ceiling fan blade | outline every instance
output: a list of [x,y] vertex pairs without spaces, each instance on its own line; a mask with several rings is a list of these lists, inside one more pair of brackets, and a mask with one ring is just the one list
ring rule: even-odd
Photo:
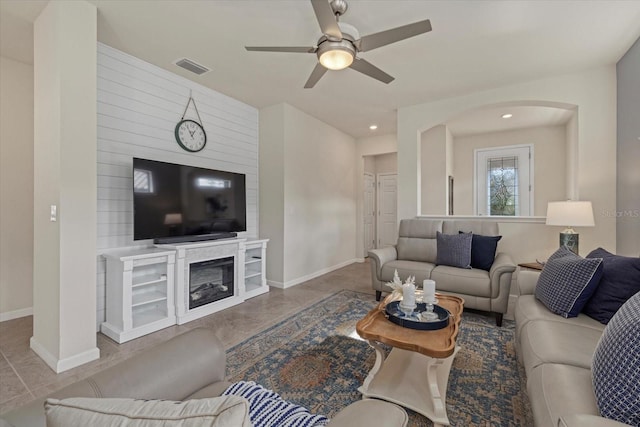
[[361,52],[365,52],[393,43],[421,34],[428,32],[432,30],[431,24],[429,20],[425,20],[403,26],[361,37],[359,49]]
[[327,0],[311,0],[312,5],[321,30],[326,36],[339,40],[343,39],[342,33],[339,27],[331,6]]
[[315,53],[318,48],[312,47],[259,47],[245,46],[245,50],[250,51],[276,52],[302,53]]
[[349,67],[353,69],[375,79],[387,84],[394,80],[394,78],[367,61],[363,59],[355,58],[353,63]]
[[319,63],[317,63],[310,76],[305,84],[304,88],[313,88],[323,75],[327,72],[327,68],[326,68]]

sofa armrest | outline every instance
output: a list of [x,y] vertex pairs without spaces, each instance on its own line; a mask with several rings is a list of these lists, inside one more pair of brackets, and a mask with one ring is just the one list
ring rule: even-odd
[[517,278],[517,283],[519,295],[532,295],[535,293],[535,289],[540,273],[536,271],[526,270],[521,269],[518,273]]
[[[508,306],[512,275],[516,268],[516,266],[509,255],[505,253],[498,253],[496,256],[489,273],[491,291],[490,311],[503,314],[507,312]],[[500,320],[496,320],[500,324]]]
[[[224,346],[211,329],[196,328],[140,353],[90,377],[72,384],[47,396],[59,399],[74,397],[115,397],[147,399],[183,400],[192,394],[208,385],[225,379],[226,355]],[[33,402],[4,414],[3,418],[17,427],[28,427],[45,426],[44,409],[44,397],[40,397]]]
[[372,261],[374,269],[376,273],[376,278],[381,281],[381,270],[383,265],[388,262],[397,259],[397,251],[395,246],[386,247],[375,249],[368,251],[368,255]]
[[558,422],[558,427],[629,427],[628,425],[620,422],[595,415],[585,414],[573,414],[571,415],[561,417]]
[[489,275],[493,283],[497,276],[507,273],[512,273],[516,270],[516,266],[509,255],[505,253],[497,253],[497,254],[489,272]]
[[329,423],[328,427],[378,426],[393,427],[403,427],[407,425],[408,421],[408,416],[405,410],[394,404],[376,399],[364,399],[353,403],[340,411]]

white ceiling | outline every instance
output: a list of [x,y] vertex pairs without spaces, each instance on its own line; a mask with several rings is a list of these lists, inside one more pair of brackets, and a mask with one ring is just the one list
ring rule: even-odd
[[[507,106],[494,107],[492,106],[465,112],[463,116],[457,117],[450,120],[445,123],[452,135],[457,137],[491,132],[512,130],[532,127],[565,125],[573,115],[574,111],[560,108],[539,106]],[[505,114],[512,114],[511,118],[501,118]]]
[[[313,89],[302,89],[316,62],[315,55],[308,54],[246,52],[244,45],[313,46],[321,34],[310,1],[301,0],[127,0],[88,0],[98,6],[98,38],[101,42],[259,108],[286,102],[357,138],[371,135],[368,125],[376,122],[379,134],[396,133],[396,108],[540,78],[616,63],[640,35],[640,1],[590,0],[475,1],[350,0],[348,13],[340,20],[352,24],[364,35],[425,19],[431,19],[432,32],[364,53],[363,57],[397,79],[386,85],[349,69],[327,73]],[[46,4],[46,0],[0,0],[0,54],[27,63],[33,62],[32,23]],[[214,70],[199,77],[172,65],[175,59],[187,57]]]

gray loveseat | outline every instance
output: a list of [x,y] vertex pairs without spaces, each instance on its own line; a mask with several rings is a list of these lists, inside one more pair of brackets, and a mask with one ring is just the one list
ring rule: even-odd
[[[180,401],[192,399],[201,399],[220,396],[231,384],[225,380],[226,357],[225,349],[211,329],[197,328],[185,333],[88,378],[77,382],[48,396],[58,399],[77,397],[106,398],[114,397],[144,399],[158,399]],[[397,405],[379,400],[367,399],[353,403],[342,410],[331,420],[329,427],[342,427],[380,425],[389,426],[406,426],[408,419],[406,412]],[[7,422],[16,427],[45,427],[44,398],[40,398],[25,406],[0,416],[0,426],[4,426]],[[216,425],[229,425],[222,419]],[[67,427],[74,427],[71,422]]]
[[540,273],[532,271],[519,271],[517,281],[519,293],[515,309],[516,331],[516,342],[519,359],[524,365],[527,377],[527,388],[536,427],[615,427],[627,425],[600,416],[592,385],[591,364],[592,358],[605,326],[596,320],[582,313],[572,318],[565,318],[551,312],[534,296],[535,288]]
[[425,279],[435,280],[437,291],[462,297],[465,301],[465,307],[495,313],[497,326],[501,326],[503,315],[507,310],[512,274],[517,267],[507,254],[498,252],[490,271],[475,268],[465,269],[442,265],[436,265],[437,253],[436,233],[457,234],[461,231],[487,236],[498,236],[498,226],[496,222],[481,220],[474,221],[415,219],[401,220],[397,245],[369,251],[372,271],[372,285],[376,292],[376,300],[380,300],[382,292],[389,292],[393,290],[385,284],[392,281],[396,268],[401,279],[405,280],[410,275],[414,276],[418,285]]

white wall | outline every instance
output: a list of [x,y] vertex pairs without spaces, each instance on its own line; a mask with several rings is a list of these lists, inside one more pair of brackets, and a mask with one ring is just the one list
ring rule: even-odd
[[[261,150],[283,151],[285,156],[261,157],[261,170],[282,169],[284,174],[276,173],[272,175],[260,174],[267,181],[262,184],[275,191],[276,199],[282,186],[284,204],[282,209],[283,235],[282,254],[271,249],[271,244],[267,250],[268,266],[274,262],[283,265],[267,272],[270,285],[281,287],[289,287],[350,263],[354,262],[355,246],[356,177],[355,142],[352,137],[287,104],[283,104],[262,110],[261,126],[266,126],[269,130],[263,133],[267,138],[261,141]],[[269,237],[277,234],[280,226],[278,218],[265,218],[261,223],[264,236]],[[280,211],[277,206],[271,206],[271,212],[277,215]],[[262,192],[261,199],[270,197],[270,193]],[[282,278],[276,275],[281,270]]]
[[356,209],[356,258],[363,259],[366,255],[364,252],[363,215],[364,193],[364,183],[363,179],[365,167],[365,156],[372,156],[389,153],[397,153],[397,139],[395,134],[387,134],[373,136],[356,140],[357,188],[356,193],[357,195],[356,200],[357,204]]
[[420,140],[420,146],[419,153],[420,157],[419,172],[420,177],[419,188],[421,196],[421,202],[420,213],[424,215],[444,215],[447,211],[447,155],[447,129],[445,125],[438,125],[422,133]]
[[[247,197],[247,232],[238,235],[253,237],[258,235],[258,112],[255,108],[105,45],[98,43],[97,74],[97,132],[98,136],[97,245],[97,323],[104,321],[105,297],[105,263],[100,254],[111,248],[131,246],[152,245],[152,240],[133,241],[132,173],[132,158],[136,157],[246,174]],[[181,120],[191,90],[207,135],[207,145],[198,153],[187,152],[177,144],[174,134],[175,125]],[[198,118],[191,104],[185,118]]]
[[397,173],[397,153],[389,153],[372,156],[365,156],[365,163],[367,158],[373,158],[375,162],[374,170],[376,174],[385,173]]
[[[50,2],[34,22],[34,200],[33,335],[29,346],[56,372],[61,372],[100,357],[95,334],[96,313],[95,309],[96,289],[93,285],[96,272],[94,249],[96,245],[96,59],[97,10],[95,6],[86,2]],[[57,206],[56,218],[50,219],[51,206]]]
[[259,153],[260,165],[259,172],[260,190],[259,221],[260,237],[270,239],[267,248],[267,256],[266,265],[267,279],[271,282],[284,283],[285,210],[284,175],[285,164],[284,162],[285,138],[284,103],[268,107],[259,110]]
[[[593,201],[596,227],[579,229],[581,253],[601,245],[614,250],[616,243],[615,219],[601,215],[602,210],[616,210],[616,156],[615,152],[616,130],[616,79],[614,65],[587,71],[514,85],[424,104],[399,108],[398,113],[398,158],[399,168],[398,219],[414,217],[420,208],[419,180],[419,141],[420,133],[470,109],[493,104],[527,101],[546,103],[552,106],[578,106],[578,163],[577,186],[581,200]],[[534,260],[537,253],[547,258],[546,248],[557,247],[559,227],[548,227],[543,224],[524,225],[512,224],[501,228],[501,232],[510,231],[503,239],[508,247],[511,241],[527,242],[527,248],[516,261]]]
[[533,145],[534,161],[534,180],[533,184],[534,192],[534,216],[546,216],[547,201],[559,201],[567,199],[566,190],[566,175],[565,171],[566,157],[565,139],[566,131],[564,124],[559,126],[548,126],[464,136],[454,138],[454,174],[455,178],[454,201],[456,215],[474,215],[473,209],[474,149],[516,145],[522,145],[529,144]]
[[0,322],[32,314],[33,259],[33,66],[0,56],[0,233],[2,237],[0,241]]
[[616,250],[618,254],[632,256],[640,256],[640,90],[640,38],[617,64],[617,76],[618,80],[617,99],[617,204],[615,212],[607,211],[600,214],[615,216],[617,220],[617,246]]

